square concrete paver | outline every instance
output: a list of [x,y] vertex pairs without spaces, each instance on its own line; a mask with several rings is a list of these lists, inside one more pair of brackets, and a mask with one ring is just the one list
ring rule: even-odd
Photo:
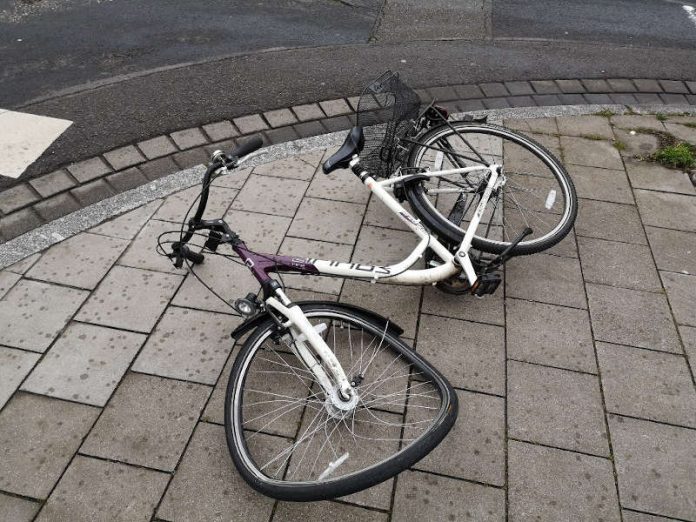
[[646,227],[647,234],[658,269],[691,274],[696,274],[696,233],[691,233],[664,229],[651,227]]
[[[696,142],[696,128],[683,125],[676,123],[664,123],[665,126],[668,132],[672,134],[679,139],[685,141],[692,143],[692,144]],[[689,123],[694,124],[693,118]]]
[[2,457],[0,461],[0,490],[35,498],[46,498],[77,450],[82,440],[99,414],[98,408],[18,392],[0,413],[0,447],[2,447]]
[[0,302],[0,344],[40,352],[44,352],[87,297],[89,292],[70,288],[33,281],[21,280],[13,287]]
[[578,216],[575,225],[576,235],[639,244],[647,244],[641,221],[636,206],[618,204],[614,203],[580,199]]
[[201,417],[201,421],[224,425],[225,396],[232,366],[241,346],[243,341],[239,341],[233,346],[232,354],[228,359],[219,377],[216,385],[212,392],[210,397]]
[[[239,168],[228,172],[224,172],[214,178],[211,184],[211,187],[221,187],[233,189],[241,189],[250,176],[253,169],[249,168]],[[211,188],[211,192],[216,189]]]
[[296,179],[287,179],[253,174],[247,181],[233,203],[232,208],[236,210],[243,210],[283,216],[293,217],[299,205],[308,186],[308,182]]
[[167,485],[169,478],[167,474],[114,462],[108,462],[78,455],[63,476],[37,518],[36,521],[60,521],[89,522],[98,520],[131,521],[149,521]]
[[686,355],[691,367],[692,371],[696,371],[696,327],[680,326],[679,330],[684,346]]
[[[223,427],[205,423],[199,423],[168,490],[157,512],[158,517],[172,522],[185,521],[202,521],[218,519],[240,520],[265,522],[269,520],[275,501],[256,492],[249,487],[237,472],[230,458]],[[282,438],[260,435],[257,440],[266,447],[269,455],[279,452],[285,443]]]
[[99,157],[95,157],[70,165],[67,168],[72,175],[76,178],[79,183],[84,183],[111,172],[111,168]]
[[593,140],[574,137],[561,136],[560,140],[563,151],[563,156],[566,162],[570,164],[618,170],[623,170],[623,164],[618,150],[608,141]]
[[647,128],[659,131],[665,131],[664,125],[652,115],[616,115],[611,117],[611,122],[617,127],[624,129],[634,129]]
[[609,139],[613,138],[612,128],[609,123],[608,119],[602,116],[593,116],[589,115],[580,117],[575,116],[561,117],[556,118],[557,123],[560,134],[570,136],[585,136],[589,135]]
[[8,495],[0,492],[0,520],[15,522],[31,522],[41,506],[39,503],[25,499]]
[[189,128],[171,133],[170,135],[172,139],[176,144],[182,150],[205,144],[208,141],[199,128]]
[[490,522],[505,520],[505,494],[504,490],[420,472],[406,471],[399,475],[394,501],[393,520],[406,521],[417,521],[434,520],[445,521],[458,520],[463,517],[472,520]]
[[630,204],[634,202],[630,186],[624,170],[614,170],[583,166],[568,165],[568,171],[575,186],[578,197],[611,202]]
[[696,197],[678,194],[672,194],[641,190],[634,190],[638,207],[645,225],[685,231],[696,232]]
[[4,406],[29,372],[30,372],[41,355],[19,350],[0,346],[0,410]]
[[561,448],[604,456],[609,456],[609,451],[599,382],[596,376],[524,363],[509,361],[508,366],[508,432],[511,437]]
[[120,170],[145,161],[145,157],[134,146],[130,145],[107,152],[103,154],[104,158],[110,163],[114,170]]
[[[162,237],[162,241],[177,241],[180,236],[180,225],[172,223],[152,219],[140,231],[118,262],[120,265],[175,274],[185,274],[184,268],[178,269],[174,267],[172,260],[158,253],[157,248],[159,236],[166,232],[169,233]],[[166,253],[171,251],[171,244],[162,243]],[[199,243],[198,238],[194,238],[194,242]]]
[[587,289],[590,307],[590,313],[596,340],[670,352],[681,352],[675,326],[665,297],[660,294],[591,284],[587,284]]
[[131,211],[111,219],[89,230],[89,232],[124,239],[133,239],[152,215],[162,203],[162,200],[158,199]]
[[23,274],[32,267],[34,263],[41,257],[41,253],[38,253],[28,256],[21,260],[9,266],[6,270],[13,273],[18,274]]
[[365,204],[370,197],[370,193],[366,186],[349,170],[341,170],[335,171],[328,175],[323,174],[320,170],[314,177],[307,192],[308,196],[355,203]]
[[[225,214],[224,219],[228,224],[252,250],[262,253],[276,253],[292,220],[286,217],[242,211],[230,210]],[[221,252],[228,247],[219,247]]]
[[222,369],[234,342],[230,337],[231,331],[243,321],[240,317],[235,316],[174,307],[169,307],[148,340],[133,366],[133,370],[165,377],[169,377],[206,384],[214,385]]
[[48,249],[37,263],[27,272],[27,277],[88,289],[94,289],[128,245],[127,240],[87,233],[83,233],[72,237]]
[[592,373],[597,371],[588,311],[515,299],[508,299],[506,303],[507,319],[507,356],[512,359]]
[[98,406],[104,406],[129,366],[145,339],[144,335],[81,323],[71,323],[55,344],[33,371],[22,387],[23,390]]
[[5,296],[8,291],[21,279],[21,276],[22,275],[7,271],[0,271],[0,299]]
[[530,132],[552,134],[558,134],[558,129],[556,121],[556,118],[531,118],[527,119],[506,119],[503,125],[509,128],[522,131],[526,134]]
[[[457,391],[459,402],[459,415],[454,427],[447,436],[430,454],[414,465],[416,469],[435,472],[451,476],[499,486],[505,486],[505,402],[502,398],[462,391]],[[410,408],[407,412],[405,437],[409,436],[408,424],[422,420],[424,410],[420,408]],[[417,400],[411,400],[408,404],[417,404]]]
[[195,425],[199,415],[211,391],[209,387],[134,373],[128,373],[83,445],[81,453],[169,471],[174,469]]
[[503,326],[505,322],[504,301],[503,294],[504,280],[495,293],[482,298],[478,298],[470,294],[456,295],[448,294],[431,286],[424,286],[423,293],[422,312],[430,314]]
[[344,283],[340,301],[354,304],[378,313],[390,319],[404,330],[402,336],[411,339],[415,338],[422,288],[415,286],[411,286],[380,284],[373,284],[368,282],[348,280]]
[[358,235],[365,210],[364,205],[313,198],[304,198],[289,229],[288,235],[302,238],[328,241],[353,245]]
[[[187,189],[176,193],[166,198],[163,203],[153,217],[155,219],[174,222],[179,224],[186,221],[192,217],[197,209],[198,203],[195,199],[200,195],[201,187],[197,185]],[[238,191],[222,187],[216,187],[211,189],[205,212],[204,219],[211,219],[222,218],[225,213],[232,203]],[[189,212],[187,219],[186,218],[187,212]],[[191,208],[195,201],[195,205]]]
[[626,162],[626,171],[633,187],[636,188],[678,193],[692,195],[696,195],[696,191],[687,174],[683,171],[667,168],[655,163],[644,162],[632,160]]
[[678,324],[683,324],[692,326],[696,326],[696,275],[690,275],[668,272],[660,272],[674,316]]
[[312,179],[319,166],[325,151],[319,150],[308,153],[278,160],[257,166],[254,170],[254,174],[273,176],[277,177],[298,179],[308,181]]
[[[380,200],[376,197],[372,197],[369,202],[365,214],[364,224],[369,225],[406,231],[410,230],[405,223]],[[405,202],[401,204],[413,215],[410,206]]]
[[[353,262],[357,262],[365,264],[387,266],[403,261],[413,250],[419,241],[418,237],[410,231],[404,231],[368,226],[362,226],[359,235],[352,258]],[[421,266],[418,262],[413,268],[417,268]]]
[[625,164],[632,162],[638,157],[647,157],[656,152],[659,147],[659,138],[655,135],[638,132],[633,134],[629,131],[616,128],[614,129],[615,141],[623,144],[623,148],[619,151],[624,160]]
[[177,152],[177,149],[167,136],[160,136],[137,143],[138,147],[148,159],[152,159],[168,155]]
[[273,516],[273,520],[277,522],[304,522],[314,520],[339,520],[345,522],[387,522],[388,518],[388,514],[359,507],[335,502],[280,502],[277,507]]
[[417,351],[422,355],[444,374],[454,386],[501,395],[505,395],[505,362],[504,331],[502,327],[427,315],[423,314],[419,325]]
[[617,345],[597,343],[597,350],[607,410],[616,413],[687,426],[696,427],[696,392],[684,356],[661,353]]
[[696,472],[696,430],[610,415],[608,419],[611,435],[622,505],[626,507],[657,514],[689,520],[696,519],[696,497],[694,493]]
[[[207,255],[204,263],[195,267],[195,275],[189,274],[175,295],[172,304],[205,310],[236,314],[238,313],[227,303],[232,303],[238,298],[244,297],[249,293],[257,293],[260,288],[258,281],[254,279],[250,271],[246,266],[219,256]],[[201,281],[210,287],[226,301],[224,302],[217,297],[204,286]]]
[[81,321],[148,333],[154,325],[181,282],[181,276],[119,266],[115,265],[75,318]]
[[582,277],[579,260],[543,254],[537,254],[533,256],[526,256],[515,258],[506,266],[506,275],[507,295],[524,299],[579,308],[586,308],[586,303]]
[[607,522],[621,520],[618,505],[618,501],[611,462],[603,458],[584,455],[563,450],[543,447],[510,440],[508,449],[509,469],[509,521],[532,520],[568,520],[594,522],[600,520]]
[[585,281],[639,290],[662,291],[662,286],[652,256],[650,248],[646,246],[580,237],[578,241],[581,262]]

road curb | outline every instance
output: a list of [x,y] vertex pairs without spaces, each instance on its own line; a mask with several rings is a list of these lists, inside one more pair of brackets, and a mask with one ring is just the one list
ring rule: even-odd
[[[0,192],[0,241],[8,241],[38,227],[95,203],[157,180],[174,172],[205,163],[215,149],[230,150],[240,139],[253,134],[261,134],[266,145],[274,145],[348,129],[354,124],[358,97],[349,97],[278,109],[214,122],[153,137],[105,152],[20,183]],[[567,106],[611,105],[617,110],[641,110],[664,111],[676,107],[688,111],[696,107],[696,81],[637,79],[572,79],[517,81],[440,86],[416,90],[424,101],[436,100],[452,112],[466,113],[510,109],[536,109],[540,107]]]

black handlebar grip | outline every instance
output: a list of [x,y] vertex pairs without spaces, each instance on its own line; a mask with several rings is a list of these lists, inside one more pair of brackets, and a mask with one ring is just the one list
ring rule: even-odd
[[245,142],[241,144],[235,149],[229,153],[229,157],[235,157],[240,158],[249,154],[261,148],[263,144],[263,141],[260,135],[255,135]]

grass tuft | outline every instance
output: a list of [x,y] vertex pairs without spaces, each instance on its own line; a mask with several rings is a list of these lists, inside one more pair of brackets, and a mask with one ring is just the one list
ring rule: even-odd
[[596,134],[585,134],[581,136],[586,139],[598,141],[604,140],[605,138],[600,135]]
[[614,112],[608,109],[604,109],[596,113],[595,114],[595,115],[604,117],[609,118],[615,114]]
[[652,159],[667,167],[682,169],[691,169],[696,167],[696,147],[686,142],[681,142],[674,145],[666,146],[654,153]]
[[668,118],[665,114],[661,113],[657,113],[655,116],[658,121],[663,122],[667,121],[668,119]]
[[618,140],[614,140],[613,142],[613,146],[619,151],[623,151],[626,150],[627,146],[626,145],[623,141]]

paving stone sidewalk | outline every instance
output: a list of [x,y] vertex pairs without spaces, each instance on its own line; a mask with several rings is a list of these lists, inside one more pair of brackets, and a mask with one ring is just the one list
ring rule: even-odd
[[[576,184],[581,204],[574,232],[549,252],[510,261],[499,293],[482,300],[443,294],[432,288],[386,286],[331,279],[285,277],[291,297],[353,302],[390,317],[405,328],[405,337],[450,378],[459,391],[460,414],[455,428],[431,455],[386,484],[338,501],[304,504],[276,502],[251,491],[235,471],[227,450],[222,423],[224,392],[235,351],[228,333],[242,321],[190,276],[154,253],[155,239],[162,231],[174,229],[195,193],[195,188],[158,200],[73,237],[0,272],[0,520],[155,520],[178,521],[209,520],[504,520],[696,520],[696,191],[687,174],[633,159],[656,148],[657,138],[631,129],[650,128],[668,131],[696,143],[696,118],[626,115],[511,120],[505,123],[530,135],[561,156]],[[321,150],[225,176],[216,181],[209,209],[227,218],[254,249],[337,259],[393,261],[415,243],[347,171],[324,176],[318,167],[326,152]],[[226,298],[240,297],[258,288],[244,267],[209,257],[197,272]]]

